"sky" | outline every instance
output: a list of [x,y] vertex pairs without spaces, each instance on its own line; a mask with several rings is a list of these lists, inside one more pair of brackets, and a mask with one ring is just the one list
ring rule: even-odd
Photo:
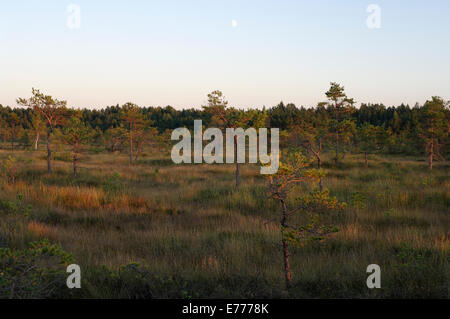
[[[17,0],[0,2],[0,104],[14,106],[18,97],[29,98],[33,87],[62,100],[67,100],[69,106],[79,108],[97,108],[130,102],[143,106],[172,106],[178,109],[204,106],[208,93],[217,89],[223,91],[232,107],[272,107],[281,101],[307,107],[313,106],[326,99],[324,94],[332,81],[344,85],[348,96],[360,103],[382,103],[388,106],[392,105],[421,103],[435,95],[450,100],[450,0],[375,0],[367,1],[345,0],[239,0],[182,0],[147,1],[135,0]],[[367,11],[370,4],[376,4],[376,10]]]

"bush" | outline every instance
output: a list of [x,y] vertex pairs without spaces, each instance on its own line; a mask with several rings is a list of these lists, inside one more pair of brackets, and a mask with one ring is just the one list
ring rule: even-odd
[[119,173],[115,172],[114,174],[108,177],[103,181],[102,186],[103,191],[108,194],[116,194],[123,193],[125,190],[125,186],[122,179],[121,175]]
[[25,205],[23,202],[23,196],[20,194],[18,194],[16,200],[11,201],[5,200],[1,200],[0,198],[0,213],[18,215],[16,214],[20,214],[27,218],[31,213],[32,211],[32,206],[30,205]]
[[404,243],[399,247],[395,247],[396,259],[392,266],[393,275],[392,280],[389,284],[392,288],[388,297],[393,298],[448,298],[448,281],[447,272],[442,259],[445,258],[438,253],[430,249],[411,247]]
[[151,272],[148,268],[136,263],[121,266],[118,270],[112,270],[106,266],[100,267],[95,267],[86,272],[85,280],[83,284],[85,289],[80,290],[74,293],[79,293],[78,298],[145,299],[157,298],[172,299],[211,298],[280,298],[284,296],[285,292],[275,287],[265,279],[260,277],[246,276],[236,274],[234,275],[211,277],[203,275],[197,275],[193,277],[187,277],[175,275],[157,275]]
[[5,179],[7,179],[8,183],[14,184],[15,182],[18,171],[18,166],[16,157],[8,156],[8,158],[1,162],[0,169],[0,171],[2,175]]
[[72,262],[72,256],[56,245],[50,244],[48,240],[30,243],[29,248],[22,250],[16,250],[8,248],[0,248],[0,298],[30,299],[31,298],[53,298],[62,296],[66,288],[66,279],[67,275],[64,267]]

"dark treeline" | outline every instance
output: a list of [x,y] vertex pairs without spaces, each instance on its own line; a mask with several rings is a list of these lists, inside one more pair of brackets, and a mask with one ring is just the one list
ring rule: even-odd
[[[417,104],[413,107],[405,105],[387,107],[382,104],[361,104],[350,117],[356,121],[357,127],[365,122],[391,130],[395,135],[413,131],[418,127],[421,106]],[[170,106],[164,107],[141,107],[142,112],[153,123],[153,127],[157,128],[160,133],[168,129],[171,130],[180,127],[193,128],[193,120],[203,119],[203,124],[207,126],[211,125],[211,116],[202,110],[192,108],[188,109],[178,110]],[[286,130],[299,123],[311,120],[322,114],[330,116],[333,110],[320,106],[313,108],[298,107],[293,103],[285,104],[281,101],[279,104],[270,108],[256,111],[266,112],[269,119],[270,127],[275,127]],[[105,133],[107,129],[120,126],[122,122],[120,115],[121,106],[117,105],[99,109],[82,109],[82,115],[84,122],[94,129],[98,128]],[[12,108],[0,104],[0,119],[8,123],[18,118],[18,124],[24,129],[30,129],[33,110],[26,108]]]
[[[417,126],[417,122],[419,117],[420,106],[401,105],[396,107],[386,107],[381,104],[361,104],[360,108],[356,109],[352,116],[356,121],[358,126],[365,122],[390,129],[397,134],[405,130],[410,130]],[[142,107],[142,112],[154,123],[153,125],[159,132],[163,132],[167,129],[171,130],[180,127],[184,127],[193,128],[193,121],[200,118],[207,127],[211,124],[211,116],[202,110],[192,108],[190,109],[177,110],[169,105],[165,107]],[[307,121],[315,117],[320,113],[327,113],[329,116],[332,110],[321,107],[312,108],[298,107],[291,103],[285,104],[281,102],[276,106],[265,110],[270,120],[270,126],[279,128],[282,130],[289,129],[292,125],[302,121]],[[83,119],[93,128],[98,128],[104,131],[112,127],[116,127],[121,125],[120,111],[121,107],[117,105],[115,106],[110,106],[100,110],[83,109]],[[30,110],[14,109],[13,111],[24,116],[24,128],[28,127],[27,121],[30,117]],[[259,110],[259,112],[264,112],[264,110]]]
[[[350,117],[354,120],[358,128],[365,123],[381,127],[392,134],[397,146],[391,148],[389,152],[413,155],[422,154],[423,150],[416,146],[421,143],[417,139],[422,106],[416,105],[412,107],[405,105],[387,107],[382,104],[361,104]],[[142,111],[160,133],[180,127],[192,128],[195,119],[201,119],[206,127],[211,125],[211,117],[202,110],[190,109],[177,110],[169,105],[165,107],[143,107]],[[270,127],[276,127],[282,130],[288,130],[299,123],[311,121],[322,115],[331,116],[332,110],[320,106],[313,108],[298,107],[293,103],[285,104],[281,101],[277,106],[264,110],[258,110],[258,112],[266,112]],[[104,132],[111,128],[122,126],[120,114],[121,107],[117,105],[98,110],[82,109],[82,117],[85,123],[93,129],[98,129]],[[32,109],[3,107],[0,103],[0,120],[7,124],[18,125],[24,130],[32,129]],[[0,137],[4,143],[8,140],[5,127]],[[24,132],[25,136],[22,136],[22,140],[32,138]]]
[[[354,106],[355,102],[347,97],[342,86],[336,83],[331,83],[331,87],[325,94],[329,100],[315,107],[307,108],[281,102],[277,105],[270,108],[241,110],[230,107],[220,91],[215,91],[208,95],[209,103],[201,109],[189,109],[177,110],[171,106],[161,107],[140,107],[130,104],[111,106],[101,109],[68,110],[76,113],[82,123],[93,132],[96,141],[113,151],[122,147],[116,147],[119,137],[129,131],[130,122],[126,120],[127,107],[133,105],[139,114],[141,124],[153,128],[152,135],[158,135],[167,140],[170,130],[180,127],[193,128],[194,120],[201,119],[206,127],[218,127],[225,126],[216,117],[222,117],[231,127],[266,127],[279,128],[282,133],[282,143],[303,147],[320,160],[320,154],[322,150],[334,153],[335,162],[348,151],[356,152],[367,155],[373,153],[413,155],[431,155],[430,161],[444,159],[449,153],[448,137],[450,113],[447,102],[437,97],[433,97],[423,105],[416,104],[415,106],[403,105],[387,107],[382,104],[362,104],[358,107]],[[13,150],[16,145],[25,146],[35,144],[35,148],[45,134],[45,124],[40,123],[39,116],[32,107],[24,108],[11,108],[0,105],[0,140],[10,144]],[[133,143],[132,138],[128,138],[128,142]],[[126,145],[127,139],[120,143]]]

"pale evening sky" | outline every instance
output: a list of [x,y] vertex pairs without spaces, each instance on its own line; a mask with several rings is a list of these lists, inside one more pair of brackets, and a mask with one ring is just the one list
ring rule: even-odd
[[[32,86],[67,102],[69,106],[95,108],[131,101],[142,106],[173,106],[177,108],[199,107],[206,101],[206,94],[216,89],[222,90],[233,107],[271,107],[281,100],[305,106],[314,106],[322,100],[331,80],[344,85],[349,96],[360,102],[380,102],[390,105],[422,103],[434,94],[450,100],[450,0],[414,1],[398,0],[380,1],[332,0],[306,1],[270,0],[222,1],[214,0],[166,1],[46,0],[16,0],[0,2],[0,104],[14,106],[17,97],[30,97]],[[366,21],[370,13],[365,11],[370,4],[377,4],[381,10],[379,28],[368,28]],[[73,3],[81,9],[79,28],[70,28],[67,23],[69,15],[66,8]]]

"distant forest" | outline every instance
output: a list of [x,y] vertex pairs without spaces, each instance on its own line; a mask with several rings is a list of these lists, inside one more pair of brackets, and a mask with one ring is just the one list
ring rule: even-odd
[[[240,110],[228,106],[227,110],[241,114],[251,113],[263,118],[264,126],[281,129],[285,144],[303,146],[308,139],[311,141],[311,133],[316,144],[318,138],[325,149],[332,149],[333,134],[338,124],[342,140],[342,146],[351,151],[359,145],[367,143],[368,137],[364,138],[363,134],[376,135],[376,140],[371,141],[371,153],[399,154],[416,156],[427,154],[427,140],[423,133],[431,128],[429,124],[424,128],[425,123],[430,120],[435,121],[429,116],[435,116],[422,105],[417,104],[413,107],[405,105],[387,107],[382,104],[362,104],[358,107],[353,107],[354,101],[350,99],[345,114],[337,120],[336,105],[327,102],[321,103],[316,107],[307,108],[281,102],[277,105],[269,108]],[[147,122],[159,135],[167,137],[168,131],[180,127],[193,128],[194,120],[201,119],[204,126],[215,126],[214,116],[207,108],[177,110],[169,105],[165,107],[139,107],[140,112]],[[33,144],[35,132],[33,122],[34,112],[32,108],[13,108],[0,105],[0,141],[5,142],[12,142],[23,147]],[[82,122],[95,132],[99,143],[99,136],[106,139],[109,131],[122,127],[126,127],[122,114],[123,106],[116,105],[100,109],[84,109],[78,112]],[[448,103],[436,97],[427,102],[431,106],[441,103],[438,119],[442,130],[437,138],[439,148],[438,152],[442,159],[450,153],[448,137],[450,113]]]

